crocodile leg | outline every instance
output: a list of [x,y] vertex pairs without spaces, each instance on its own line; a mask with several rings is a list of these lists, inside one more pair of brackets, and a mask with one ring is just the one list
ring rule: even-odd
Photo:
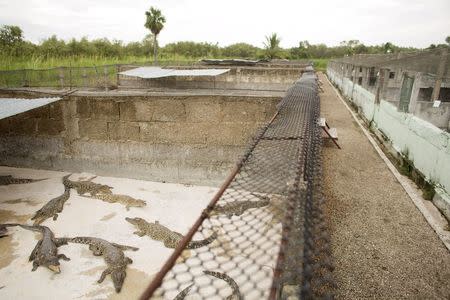
[[58,257],[58,259],[62,259],[66,261],[70,261],[70,257],[69,259],[66,255],[62,254],[60,254],[56,257]]
[[125,251],[126,250],[136,251],[140,249],[135,247],[124,245],[114,243],[110,243],[114,246],[120,249],[121,250]]
[[40,240],[36,245],[29,257],[29,261],[33,261],[36,257],[38,251],[42,243],[42,240]]
[[136,231],[132,233],[135,234],[141,237],[143,237],[145,234],[145,232],[141,231]]
[[111,274],[112,270],[111,268],[106,268],[108,269],[104,270],[100,277],[100,279],[96,282],[100,283],[103,282],[107,275],[110,274]]
[[58,217],[58,214],[54,214],[53,216],[53,220],[56,221]]
[[68,243],[68,238],[54,238],[53,241],[57,247],[59,247],[63,245],[67,245]]
[[89,245],[89,250],[91,250],[92,251],[94,256],[101,256],[103,254],[102,251],[99,247],[93,245]]
[[33,261],[33,266],[32,271],[36,271],[36,270],[39,266],[39,264],[35,261]]

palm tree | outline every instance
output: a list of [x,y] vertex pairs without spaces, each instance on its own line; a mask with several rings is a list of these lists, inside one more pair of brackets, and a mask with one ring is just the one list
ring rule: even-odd
[[276,57],[278,53],[280,50],[280,43],[281,39],[276,33],[272,33],[271,35],[264,37],[266,38],[266,42],[264,44],[267,56],[271,59]]
[[163,28],[166,21],[165,17],[164,17],[159,9],[152,7],[150,7],[149,11],[145,12],[146,17],[146,21],[144,26],[152,32],[153,36],[154,58],[154,64],[157,64],[157,36]]

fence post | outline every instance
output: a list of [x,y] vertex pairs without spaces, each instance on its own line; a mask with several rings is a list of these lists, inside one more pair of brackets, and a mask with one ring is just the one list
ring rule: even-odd
[[83,68],[83,75],[82,73],[83,81],[83,85],[86,89],[88,87],[87,82],[87,77],[86,68]]
[[107,66],[105,66],[103,67],[104,73],[104,81],[105,91],[108,91],[108,75],[107,77],[108,73]]
[[59,70],[59,75],[60,83],[62,90],[64,87],[64,67],[60,67]]
[[116,67],[116,85],[118,89],[119,86],[119,76],[120,68],[120,64],[117,64]]

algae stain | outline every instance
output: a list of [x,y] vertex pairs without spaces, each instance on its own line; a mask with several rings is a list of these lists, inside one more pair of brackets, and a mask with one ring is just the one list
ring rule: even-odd
[[31,200],[33,199],[27,198],[20,198],[18,199],[13,199],[5,201],[2,203],[11,204],[18,204],[23,203],[30,206],[36,206],[40,204],[36,201]]
[[23,215],[19,215],[14,211],[8,210],[4,210],[0,209],[0,223],[14,222],[23,223],[30,219],[32,216],[32,214]]
[[116,216],[116,213],[114,212],[112,213],[111,213],[102,217],[100,220],[101,221],[105,221],[109,220],[115,216]]
[[8,235],[10,236],[4,236],[4,237],[0,239],[0,253],[3,253],[0,257],[0,269],[2,269],[8,266],[12,261],[18,257],[19,256],[12,254],[14,253],[14,249],[18,246],[18,242],[13,242],[12,240],[12,236]]

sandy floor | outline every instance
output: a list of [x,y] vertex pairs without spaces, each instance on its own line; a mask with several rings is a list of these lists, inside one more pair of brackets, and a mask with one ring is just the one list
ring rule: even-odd
[[[61,274],[55,274],[44,267],[39,267],[36,272],[31,272],[32,265],[27,259],[41,235],[18,227],[9,228],[9,236],[0,238],[0,299],[135,299],[139,296],[173,251],[165,247],[162,242],[152,240],[149,236],[139,237],[133,233],[137,228],[125,221],[125,217],[140,217],[152,222],[157,220],[163,225],[182,234],[187,232],[214,195],[216,188],[134,180],[123,178],[97,177],[92,181],[113,186],[113,194],[124,194],[147,201],[147,207],[126,209],[123,205],[80,196],[72,188],[70,196],[57,220],[48,219],[41,225],[46,225],[59,237],[90,236],[103,238],[111,242],[138,247],[138,252],[126,251],[125,255],[134,261],[127,267],[127,276],[121,292],[117,295],[109,275],[101,285],[96,282],[106,267],[103,257],[94,257],[86,245],[70,244],[58,247],[58,252],[70,257],[70,261],[61,261]],[[281,224],[268,225],[271,218],[270,209],[264,214],[266,218],[256,219],[251,209],[240,217],[232,216],[233,229],[226,233],[224,225],[232,221],[225,216],[216,216],[201,234],[195,234],[194,240],[204,239],[212,233],[209,229],[213,228],[220,235],[210,246],[184,251],[172,270],[177,274],[176,280],[165,280],[163,286],[166,292],[162,298],[172,300],[186,285],[195,284],[185,299],[200,299],[202,295],[209,299],[220,299],[232,293],[225,281],[202,274],[204,270],[225,272],[235,280],[246,299],[260,299],[263,291],[267,293],[272,282],[272,270],[276,261],[281,230]],[[62,194],[64,189],[61,179],[65,173],[39,170],[0,167],[0,175],[12,175],[19,178],[46,179],[35,183],[0,186],[0,223],[18,222],[32,225],[31,216],[51,199]],[[71,174],[70,180],[84,180],[91,178],[93,174]],[[253,230],[241,232],[237,228],[247,228],[251,222]],[[260,248],[266,249],[263,255]],[[161,298],[159,292],[155,298]]]
[[[125,255],[134,261],[127,269],[127,276],[121,293],[116,295],[109,275],[101,285],[96,282],[105,268],[105,263],[102,257],[94,257],[86,245],[70,244],[59,248],[59,252],[68,256],[71,261],[61,261],[61,274],[55,274],[44,267],[39,267],[36,272],[31,272],[32,264],[27,260],[40,235],[23,229],[14,227],[9,230],[10,235],[0,239],[0,299],[133,299],[137,298],[173,250],[165,248],[161,242],[156,242],[145,236],[141,238],[132,234],[136,229],[123,218],[128,217],[142,217],[150,221],[157,220],[171,229],[182,233],[186,232],[212,197],[216,189],[211,187],[191,186],[117,178],[97,177],[94,182],[107,184],[113,187],[113,193],[124,194],[147,201],[147,206],[143,208],[131,208],[128,212],[124,206],[85,198],[78,195],[75,190],[71,190],[71,195],[57,221],[49,219],[42,223],[52,229],[57,237],[72,236],[93,236],[100,237],[112,242],[138,247],[139,251],[126,251]],[[12,222],[31,223],[30,218],[42,205],[63,192],[61,177],[66,174],[59,172],[0,167],[0,175],[12,174],[16,177],[40,179],[45,177],[45,180],[28,184],[0,186],[0,223]],[[89,178],[93,174],[73,174],[70,179],[75,180],[80,177]]]
[[372,147],[324,77],[322,77],[325,93],[321,95],[322,113],[332,127],[338,128],[339,142],[343,149],[339,150],[330,144],[325,147],[323,152],[325,195],[327,199],[327,214],[329,218],[333,252],[335,259],[336,269],[334,273],[338,283],[337,299],[450,299],[450,254],[441,242],[418,210]]

